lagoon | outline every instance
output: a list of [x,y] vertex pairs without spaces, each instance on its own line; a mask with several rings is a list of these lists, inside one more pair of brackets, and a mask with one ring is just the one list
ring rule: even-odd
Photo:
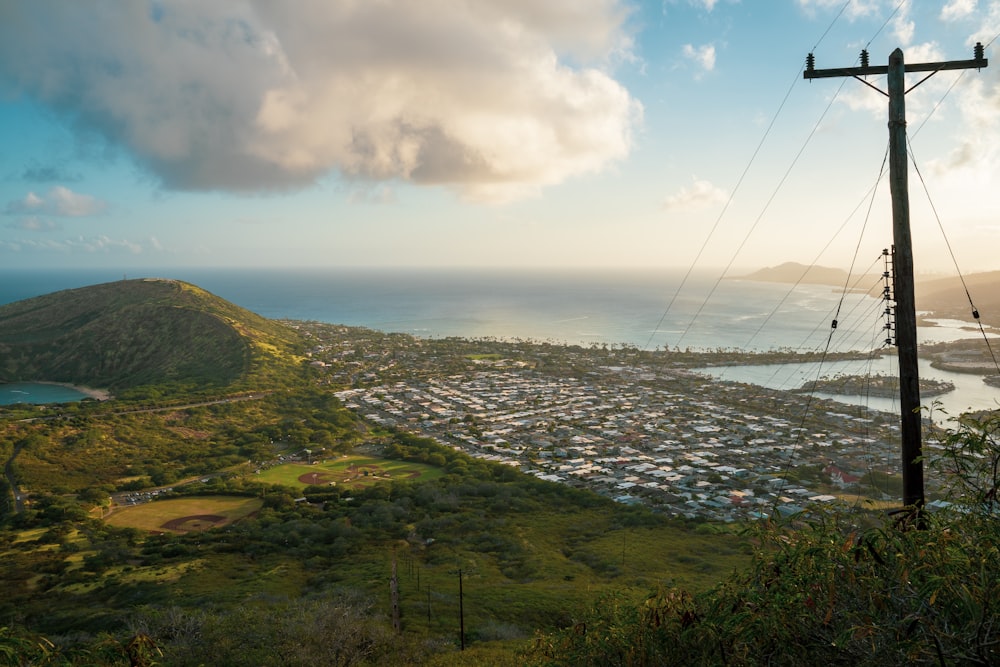
[[[796,390],[808,381],[841,375],[874,375],[899,376],[895,355],[887,355],[866,360],[815,362],[762,365],[722,366],[694,369],[698,372],[716,379],[752,384],[778,390]],[[945,425],[954,418],[967,411],[994,410],[1000,408],[1000,389],[985,384],[981,375],[958,373],[932,368],[928,360],[919,360],[919,377],[954,383],[955,390],[945,394],[922,399],[921,403],[926,415],[939,425]],[[899,413],[899,398],[855,395],[840,395],[816,393],[818,397],[882,412]]]

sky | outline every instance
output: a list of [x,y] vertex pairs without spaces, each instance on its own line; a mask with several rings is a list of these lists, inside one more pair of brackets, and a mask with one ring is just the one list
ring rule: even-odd
[[[892,241],[890,196],[884,166],[887,143],[887,97],[854,78],[802,79],[807,53],[814,52],[817,68],[856,66],[863,48],[879,66],[899,47],[907,63],[972,59],[975,42],[986,44],[987,69],[939,72],[906,95],[911,221],[917,274],[1000,270],[1000,61],[992,43],[1000,33],[1000,0],[659,0],[464,0],[136,1],[0,0],[0,268],[309,267],[719,268],[731,272],[794,261],[864,271]],[[869,84],[885,91],[885,77],[870,77]],[[908,87],[924,76],[910,73]]]

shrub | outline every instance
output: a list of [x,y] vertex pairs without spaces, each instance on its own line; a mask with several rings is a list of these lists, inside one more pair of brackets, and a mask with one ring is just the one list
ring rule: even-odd
[[1000,599],[1000,576],[993,565],[1000,561],[1000,524],[996,520],[1000,457],[1000,415],[981,420],[963,419],[945,440],[945,454],[934,464],[949,474],[952,507],[926,516],[919,523],[891,516],[872,528],[860,528],[871,519],[858,513],[819,513],[798,524],[764,521],[747,528],[757,545],[751,566],[697,597],[675,588],[657,591],[638,604],[622,596],[602,600],[568,629],[537,638],[530,661],[545,665],[777,665],[1000,664],[1000,624],[996,623],[995,601]]

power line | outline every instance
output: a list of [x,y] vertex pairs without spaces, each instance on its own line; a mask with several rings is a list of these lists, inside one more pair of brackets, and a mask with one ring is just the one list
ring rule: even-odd
[[[790,96],[792,91],[800,80],[799,74],[801,70],[797,69],[785,94],[756,147],[734,186],[708,234],[685,273],[681,281],[652,331],[643,349],[648,350],[654,337],[671,311],[677,299],[689,280],[730,206],[771,132]],[[846,0],[840,10],[827,27],[815,44],[814,49],[819,46],[850,4],[851,0]],[[693,323],[693,319],[675,345],[679,346],[681,341]],[[696,319],[700,313],[700,308],[693,318]]]
[[974,303],[963,273],[959,267],[958,262],[942,223],[936,207],[913,153],[912,144],[908,142],[910,159],[917,174],[951,258],[971,309],[971,313],[978,326],[983,339],[995,367],[1000,375],[1000,365],[990,343],[982,323],[979,312]]

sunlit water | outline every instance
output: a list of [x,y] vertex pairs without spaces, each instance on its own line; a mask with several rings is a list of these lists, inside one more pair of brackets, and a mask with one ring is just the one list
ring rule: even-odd
[[87,397],[84,393],[60,385],[33,383],[10,383],[8,384],[0,384],[0,405],[10,405],[19,403],[34,404],[41,404],[74,402],[82,400]]

